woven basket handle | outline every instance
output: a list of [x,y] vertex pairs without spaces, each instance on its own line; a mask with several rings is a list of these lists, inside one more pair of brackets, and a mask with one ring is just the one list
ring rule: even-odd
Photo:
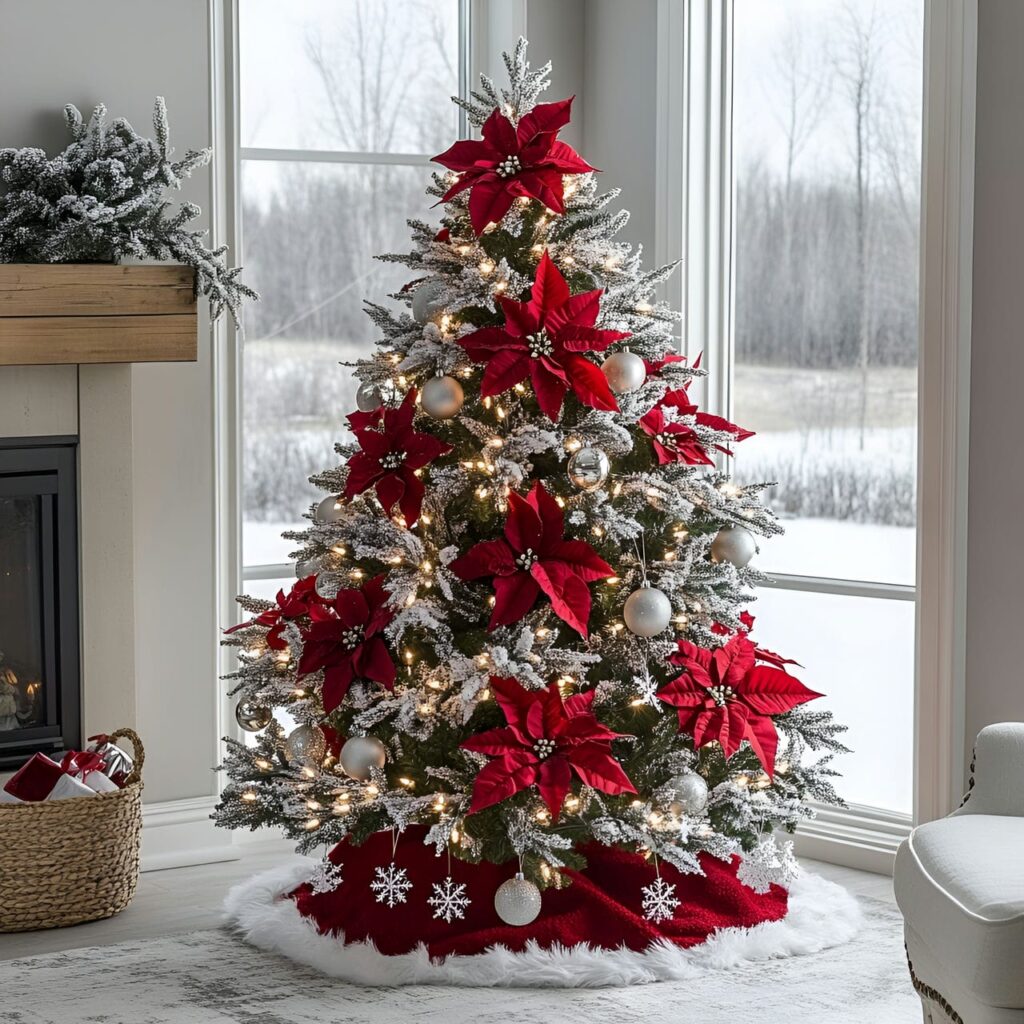
[[134,766],[125,781],[125,786],[141,781],[143,767],[145,760],[145,751],[141,739],[135,731],[129,728],[121,728],[109,734],[108,738],[110,742],[123,738],[129,739],[132,745],[134,754]]

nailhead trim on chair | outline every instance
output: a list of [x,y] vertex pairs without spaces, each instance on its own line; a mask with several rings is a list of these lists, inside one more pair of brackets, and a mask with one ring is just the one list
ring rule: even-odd
[[938,1005],[948,1017],[952,1024],[964,1024],[963,1019],[937,990],[923,982],[917,976],[910,958],[909,951],[905,945],[908,967],[913,987],[920,997],[928,999]]

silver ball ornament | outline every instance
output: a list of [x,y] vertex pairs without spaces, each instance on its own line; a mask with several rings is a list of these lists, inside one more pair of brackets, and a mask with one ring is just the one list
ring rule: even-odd
[[244,698],[237,703],[235,710],[236,721],[241,728],[248,732],[258,732],[267,726],[273,719],[271,709],[254,701]]
[[288,760],[310,767],[319,767],[322,763],[327,750],[326,738],[323,732],[318,726],[307,724],[300,724],[288,736],[285,743],[285,753]]
[[610,460],[606,453],[599,448],[583,447],[573,454],[567,463],[567,474],[571,483],[578,488],[585,491],[594,491],[605,483],[610,473]]
[[444,288],[443,282],[431,279],[421,283],[413,293],[411,306],[413,319],[418,323],[425,324],[444,309],[444,302],[439,300]]
[[382,769],[386,762],[386,748],[380,740],[372,736],[350,737],[341,748],[339,762],[345,773],[357,781],[366,782],[371,780],[371,768]]
[[634,353],[625,350],[613,353],[602,363],[601,368],[612,392],[616,394],[626,394],[638,390],[644,383],[646,379],[646,367],[643,360]]
[[500,919],[507,924],[514,926],[525,926],[534,921],[540,913],[542,899],[540,891],[535,884],[525,879],[522,873],[518,873],[515,877],[507,880],[499,886],[495,893],[494,902],[495,909]]
[[365,382],[360,384],[357,389],[355,398],[357,407],[359,411],[368,413],[378,409],[383,403],[383,397],[380,388],[376,384]]
[[319,566],[315,559],[297,561],[295,571],[298,579],[304,579],[319,572]]
[[318,523],[325,524],[330,524],[338,522],[341,518],[343,506],[339,497],[331,495],[322,500],[318,505],[315,511],[315,518]]
[[436,419],[448,419],[458,414],[462,407],[464,400],[464,392],[462,386],[455,378],[448,376],[443,376],[430,379],[424,384],[421,394],[421,406],[429,415]]
[[748,564],[757,552],[756,542],[752,534],[742,526],[728,525],[721,528],[712,542],[710,549],[710,554],[713,561],[718,562],[728,561],[738,568],[743,568]]
[[687,772],[670,780],[669,784],[675,792],[675,799],[670,803],[670,808],[674,813],[695,816],[702,814],[707,805],[709,793],[707,782],[698,772]]
[[633,634],[643,637],[652,637],[664,631],[669,625],[671,619],[672,607],[668,597],[659,589],[652,587],[644,587],[633,592],[626,600],[623,611],[623,617],[626,625]]

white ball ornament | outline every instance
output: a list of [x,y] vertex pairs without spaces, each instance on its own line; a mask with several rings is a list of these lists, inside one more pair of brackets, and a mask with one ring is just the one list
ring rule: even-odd
[[298,726],[289,734],[285,743],[285,753],[288,760],[310,767],[319,767],[322,763],[327,749],[326,738],[323,732],[317,725],[303,724]]
[[626,350],[612,353],[602,364],[601,368],[612,392],[616,394],[626,394],[638,390],[644,383],[646,379],[646,367],[643,360],[635,354]]
[[442,282],[432,279],[424,282],[418,286],[413,294],[411,307],[413,319],[418,323],[425,324],[444,309],[444,302],[440,300],[440,296],[444,289]]
[[696,816],[702,814],[707,805],[709,793],[707,782],[698,772],[687,772],[670,780],[670,785],[674,790],[676,795],[669,808],[675,813]]
[[430,379],[424,384],[421,394],[421,406],[429,415],[436,419],[449,419],[458,414],[462,407],[464,400],[464,392],[460,383],[454,378],[450,376],[443,376]]
[[315,517],[316,521],[322,524],[330,524],[335,523],[341,519],[343,506],[339,497],[331,495],[321,501],[318,505],[315,512]]
[[585,491],[594,491],[605,483],[610,473],[610,461],[606,453],[599,448],[583,447],[573,454],[567,463],[567,474],[571,483],[578,488]]
[[514,926],[524,926],[533,922],[540,913],[542,899],[540,891],[533,883],[525,879],[522,873],[518,873],[515,877],[507,880],[499,886],[495,893],[494,901],[495,909],[499,917],[504,923]]
[[380,387],[375,383],[363,382],[357,389],[355,399],[358,410],[366,413],[376,411],[383,403],[383,396]]
[[341,748],[339,761],[344,772],[355,781],[368,782],[372,777],[371,768],[383,769],[386,762],[386,748],[380,740],[372,736],[365,737],[350,737]]
[[633,592],[626,600],[623,611],[623,618],[628,629],[636,635],[647,638],[655,636],[665,630],[671,621],[672,607],[668,597],[659,589],[652,587],[644,587]]
[[743,568],[748,564],[757,552],[756,542],[752,534],[742,526],[728,525],[721,528],[712,542],[710,550],[711,559],[715,562],[729,562],[738,568]]

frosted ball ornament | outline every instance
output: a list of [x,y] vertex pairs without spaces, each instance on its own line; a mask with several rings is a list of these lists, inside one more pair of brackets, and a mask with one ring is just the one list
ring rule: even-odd
[[322,763],[327,751],[326,737],[323,732],[317,725],[303,724],[298,726],[289,734],[285,743],[285,754],[289,761],[310,767],[319,767]]
[[601,369],[612,392],[619,395],[633,392],[639,389],[644,383],[646,379],[646,367],[643,360],[635,354],[627,350],[612,353],[602,364]]
[[368,782],[372,777],[371,768],[383,769],[386,761],[386,749],[383,743],[375,737],[366,737],[350,737],[341,748],[339,762],[344,772],[355,781]]
[[729,562],[737,568],[744,568],[751,560],[757,552],[755,539],[751,533],[743,527],[728,524],[720,529],[711,544],[710,553],[713,562]]
[[540,913],[542,899],[540,891],[533,883],[525,879],[523,873],[517,873],[515,877],[507,880],[499,886],[495,893],[494,901],[495,909],[499,917],[504,923],[514,926],[524,926],[533,922]]
[[696,772],[687,772],[671,779],[669,784],[676,794],[669,808],[678,815],[698,816],[702,814],[707,806],[709,792],[707,783],[703,777]]
[[365,382],[358,387],[356,394],[356,403],[358,410],[365,413],[372,412],[380,407],[383,403],[383,396],[380,387],[376,384]]
[[248,699],[242,698],[235,707],[235,715],[238,725],[247,732],[258,732],[267,726],[272,721],[272,713],[270,708]]
[[430,379],[424,384],[421,394],[421,406],[429,415],[436,419],[449,419],[458,414],[462,407],[464,400],[464,392],[460,383],[454,378],[450,376],[441,376]]
[[412,317],[418,324],[425,324],[444,309],[444,302],[440,300],[440,296],[444,289],[444,285],[439,280],[428,280],[418,286],[412,296]]
[[610,460],[606,453],[599,448],[583,447],[573,454],[567,463],[567,474],[570,481],[575,487],[585,491],[592,491],[602,486],[608,478],[610,473]]
[[647,638],[655,636],[668,628],[672,613],[672,606],[667,596],[660,590],[654,587],[646,586],[633,592],[626,600],[623,611],[623,618],[628,629],[636,635]]
[[315,512],[315,518],[318,523],[325,524],[332,524],[337,522],[341,519],[343,506],[339,497],[331,495],[321,501],[318,505]]

